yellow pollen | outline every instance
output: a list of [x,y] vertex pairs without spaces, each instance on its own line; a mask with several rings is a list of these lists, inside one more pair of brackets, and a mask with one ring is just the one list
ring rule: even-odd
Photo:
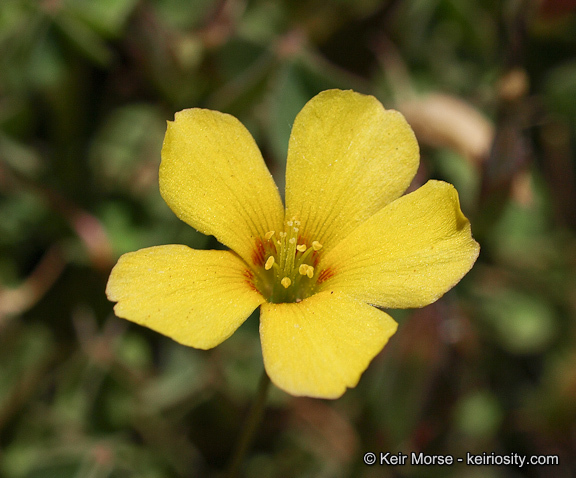
[[318,241],[313,241],[300,234],[303,230],[300,221],[294,217],[284,222],[283,230],[271,230],[260,236],[261,240],[256,244],[258,256],[264,262],[257,273],[256,286],[271,303],[283,303],[298,302],[314,294],[318,288],[315,264],[319,262],[319,251],[324,246]]
[[303,264],[299,266],[299,273],[308,277],[311,278],[314,276],[314,267],[306,264]]

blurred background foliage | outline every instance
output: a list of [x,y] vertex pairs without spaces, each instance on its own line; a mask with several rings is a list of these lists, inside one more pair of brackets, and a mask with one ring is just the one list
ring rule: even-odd
[[[232,113],[252,130],[281,189],[289,132],[294,117],[308,99],[325,88],[349,88],[376,95],[386,107],[401,110],[413,126],[421,144],[422,163],[413,188],[434,177],[455,183],[482,250],[473,272],[438,302],[420,310],[390,311],[401,324],[398,332],[364,375],[359,385],[335,402],[293,397],[273,389],[259,434],[242,470],[245,477],[396,477],[411,476],[506,477],[575,476],[576,470],[576,2],[572,0],[352,0],[295,2],[264,0],[1,0],[0,5],[0,476],[8,478],[201,477],[222,475],[256,389],[262,366],[256,315],[220,347],[207,352],[190,349],[115,317],[104,293],[108,273],[120,254],[147,246],[180,242],[198,248],[219,247],[178,220],[159,197],[157,175],[165,123],[179,109],[200,106]],[[558,467],[367,467],[361,460],[365,451],[437,453],[465,457],[465,452],[561,456]]]

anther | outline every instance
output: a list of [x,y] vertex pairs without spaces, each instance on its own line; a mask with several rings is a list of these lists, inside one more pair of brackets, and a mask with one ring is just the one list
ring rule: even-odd
[[314,276],[314,267],[306,264],[303,264],[299,266],[299,273],[308,277],[311,278]]
[[270,231],[266,233],[264,237],[266,241],[267,240],[271,240],[270,239],[275,233],[275,231]]
[[323,247],[322,244],[317,241],[313,241],[312,244],[313,249],[316,251],[320,250]]
[[265,270],[270,270],[272,267],[275,261],[274,256],[270,256],[267,260],[265,264]]
[[302,245],[297,245],[296,248],[299,252],[305,252],[307,248],[308,247],[304,244],[300,244]]
[[291,284],[292,282],[290,278],[286,277],[284,277],[281,281],[281,283],[284,288],[288,288]]

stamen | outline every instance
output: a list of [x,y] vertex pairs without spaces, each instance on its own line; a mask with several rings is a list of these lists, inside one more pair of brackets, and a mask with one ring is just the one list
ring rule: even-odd
[[308,266],[306,274],[308,278],[313,278],[314,274],[314,267],[312,266]]
[[301,264],[299,267],[299,273],[304,276],[306,276],[309,278],[313,278],[314,274],[314,267],[306,264]]
[[317,276],[322,275],[322,270],[317,275],[314,267],[319,261],[318,252],[324,246],[318,241],[313,241],[301,234],[302,226],[295,216],[284,223],[283,230],[276,231],[270,230],[261,236],[260,268],[256,284],[260,291],[267,296],[269,301],[275,303],[296,302],[308,297],[316,291],[317,283]]

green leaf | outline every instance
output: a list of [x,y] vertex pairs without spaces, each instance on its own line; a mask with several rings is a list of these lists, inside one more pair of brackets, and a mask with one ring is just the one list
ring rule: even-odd
[[68,9],[79,19],[80,19],[90,28],[99,34],[108,38],[116,37],[120,35],[128,18],[138,3],[138,0],[69,0],[66,4]]
[[502,407],[496,398],[492,393],[485,391],[481,391],[462,397],[455,407],[454,416],[457,427],[465,434],[475,438],[483,438],[492,436],[496,433],[501,423],[503,416]]
[[113,55],[112,51],[101,37],[73,12],[62,9],[54,18],[55,24],[60,30],[70,41],[75,48],[85,56],[100,66],[105,67],[109,65],[112,59]]

